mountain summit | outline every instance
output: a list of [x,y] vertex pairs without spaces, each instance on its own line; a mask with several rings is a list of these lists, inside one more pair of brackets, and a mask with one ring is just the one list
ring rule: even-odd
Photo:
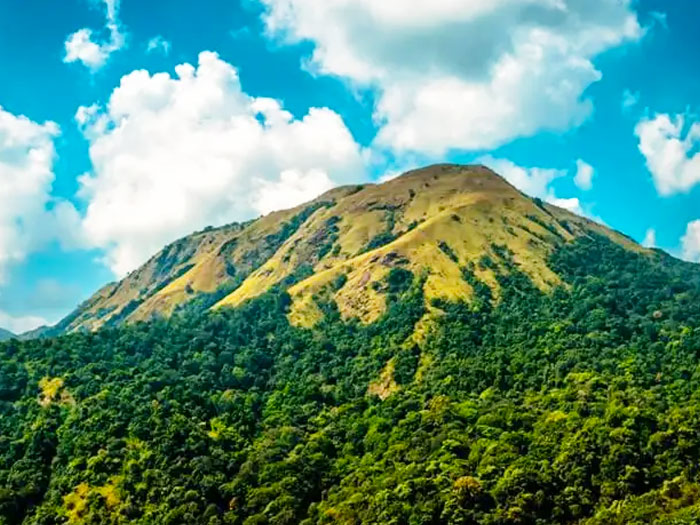
[[55,329],[76,332],[62,337],[0,343],[0,444],[0,524],[87,524],[330,525],[334,524],[497,525],[550,524],[582,525],[700,523],[700,474],[697,469],[700,429],[700,267],[642,247],[609,229],[524,195],[485,167],[440,166],[415,171],[383,184],[336,189],[307,204],[246,223],[196,233],[169,246],[122,282],[107,286]]
[[289,317],[293,324],[310,327],[323,317],[317,298],[322,297],[335,303],[343,318],[357,318],[366,323],[376,320],[386,309],[386,292],[381,284],[393,269],[404,269],[423,276],[426,301],[470,299],[475,292],[463,275],[467,267],[479,281],[487,284],[497,299],[500,287],[495,275],[513,264],[543,291],[561,283],[560,277],[547,266],[547,258],[555,248],[576,238],[593,233],[603,235],[630,250],[644,250],[627,237],[567,211],[526,196],[486,167],[442,164],[411,171],[382,184],[368,184],[335,188],[303,206],[270,214],[250,222],[205,229],[170,244],[122,281],[105,286],[53,329],[53,333],[88,330],[171,315],[178,310],[238,306],[276,286],[287,287],[293,301]]

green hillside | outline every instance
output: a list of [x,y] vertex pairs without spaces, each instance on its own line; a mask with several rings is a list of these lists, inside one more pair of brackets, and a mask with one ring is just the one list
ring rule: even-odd
[[[487,191],[488,200],[472,207],[465,196],[456,221],[449,204],[436,203],[423,225],[383,243],[342,257],[350,241],[339,249],[340,262],[278,279],[236,304],[175,309],[171,315],[50,338],[0,343],[0,524],[233,524],[237,525],[324,524],[694,524],[700,520],[700,267],[638,246],[619,234],[522,196],[497,200]],[[294,267],[296,254],[285,260],[285,250],[317,250],[313,264],[323,264],[327,243],[291,234],[276,251],[269,269]],[[337,236],[355,236],[321,214],[305,225],[322,224]],[[360,304],[344,297],[362,298],[365,290],[381,300]],[[369,276],[361,286],[353,281],[356,266]],[[256,292],[265,272],[250,271]],[[347,207],[363,215],[361,200]]]
[[0,328],[0,341],[2,341],[10,339],[16,336],[11,332],[7,330]]
[[[120,282],[106,285],[44,336],[90,330],[164,317],[179,311],[202,312],[210,308],[239,305],[278,286],[290,287],[293,304],[289,314],[292,324],[311,327],[323,316],[313,297],[331,293],[344,319],[357,318],[367,323],[377,320],[386,310],[386,297],[379,284],[395,266],[417,273],[430,269],[423,284],[425,299],[470,300],[475,290],[462,278],[461,265],[497,255],[492,246],[509,248],[517,265],[540,289],[547,290],[561,281],[546,263],[551,252],[563,243],[590,233],[602,234],[630,250],[643,250],[629,239],[598,224],[526,196],[488,168],[447,164],[415,170],[388,182],[338,188],[293,209],[273,213],[246,223],[206,229],[172,243]],[[499,286],[493,268],[476,266],[474,272],[498,295]],[[345,285],[332,290],[341,279]]]

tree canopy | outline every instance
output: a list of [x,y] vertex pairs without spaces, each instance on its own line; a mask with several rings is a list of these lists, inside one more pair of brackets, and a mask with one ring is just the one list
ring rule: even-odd
[[[590,236],[566,245],[552,254],[549,263],[564,283],[545,294],[519,272],[506,249],[496,251],[502,260],[498,295],[477,280],[469,266],[462,271],[476,295],[470,303],[424,302],[420,276],[399,269],[386,276],[389,306],[381,320],[369,325],[343,321],[331,303],[323,305],[325,318],[314,330],[291,327],[286,316],[291,300],[282,287],[237,308],[203,315],[185,311],[173,318],[57,338],[0,343],[0,524],[298,524],[571,524],[698,523],[700,514],[700,269],[659,253],[650,255],[626,250],[601,237]],[[428,308],[437,313],[421,338],[414,335]]]

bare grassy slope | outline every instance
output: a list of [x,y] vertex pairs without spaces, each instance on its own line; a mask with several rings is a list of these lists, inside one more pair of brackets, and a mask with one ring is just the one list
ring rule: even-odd
[[494,273],[502,249],[512,253],[514,262],[544,291],[561,282],[545,261],[556,246],[595,231],[634,251],[643,249],[623,235],[561,209],[528,198],[487,168],[479,166],[438,165],[412,171],[386,183],[338,188],[303,206],[267,215],[249,223],[231,225],[196,233],[170,245],[120,282],[106,285],[59,325],[57,331],[92,330],[111,325],[170,315],[179,307],[189,304],[199,308],[236,306],[276,285],[288,286],[293,300],[290,321],[310,327],[322,317],[315,298],[332,298],[345,318],[356,317],[367,323],[376,319],[386,308],[381,282],[392,268],[399,267],[427,276],[425,284],[426,299],[469,299],[474,292],[462,275],[462,267],[471,266],[475,274],[492,288],[495,298],[499,292]]
[[[290,318],[296,324],[311,326],[322,316],[313,298],[331,291],[343,317],[358,317],[366,323],[377,319],[385,310],[385,300],[380,283],[393,267],[403,267],[415,273],[427,272],[425,285],[426,299],[469,300],[474,292],[462,275],[462,268],[472,263],[477,277],[491,286],[496,297],[499,291],[494,271],[489,262],[499,260],[498,251],[505,249],[512,252],[515,263],[544,291],[561,282],[545,262],[555,246],[592,231],[601,233],[632,249],[640,248],[624,236],[561,209],[535,201],[525,196],[496,174],[486,168],[449,165],[438,165],[408,173],[382,185],[370,185],[338,201],[335,206],[319,211],[262,266],[216,306],[235,306],[252,297],[257,296],[296,271],[300,264],[313,264],[313,274],[290,288],[293,304]],[[319,239],[335,238],[328,254],[318,253]]]

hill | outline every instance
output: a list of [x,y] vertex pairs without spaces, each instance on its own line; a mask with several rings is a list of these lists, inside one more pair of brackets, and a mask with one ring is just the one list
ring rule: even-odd
[[0,328],[0,341],[2,341],[10,339],[16,336],[11,332],[7,330]]
[[492,171],[480,166],[439,165],[410,172],[386,183],[337,188],[298,208],[270,214],[254,221],[201,231],[171,244],[123,280],[104,287],[48,333],[53,334],[94,329],[171,315],[178,310],[202,311],[212,307],[236,306],[277,286],[290,287],[293,304],[289,320],[300,326],[313,326],[322,316],[313,297],[331,293],[344,319],[358,318],[367,323],[377,319],[386,309],[386,294],[377,286],[393,267],[415,272],[428,271],[424,292],[427,299],[469,300],[475,291],[462,277],[460,267],[470,261],[475,267],[473,272],[498,294],[498,284],[488,260],[499,261],[499,249],[511,251],[515,264],[543,291],[562,282],[545,261],[556,247],[591,232],[604,235],[631,250],[642,249],[625,237],[566,211],[525,196]]
[[[524,196],[483,168],[441,166],[415,172],[384,185],[335,190],[308,206],[250,223],[200,233],[170,247],[123,283],[157,282],[167,259],[191,267],[134,307],[131,314],[189,272],[222,254],[203,239],[234,236],[235,276],[224,292],[204,292],[143,324],[128,316],[92,332],[87,325],[59,337],[0,343],[0,523],[11,525],[81,524],[284,525],[375,524],[597,525],[642,523],[689,524],[700,523],[700,267],[638,246],[622,235]],[[416,186],[429,191],[431,199],[419,197]]]

